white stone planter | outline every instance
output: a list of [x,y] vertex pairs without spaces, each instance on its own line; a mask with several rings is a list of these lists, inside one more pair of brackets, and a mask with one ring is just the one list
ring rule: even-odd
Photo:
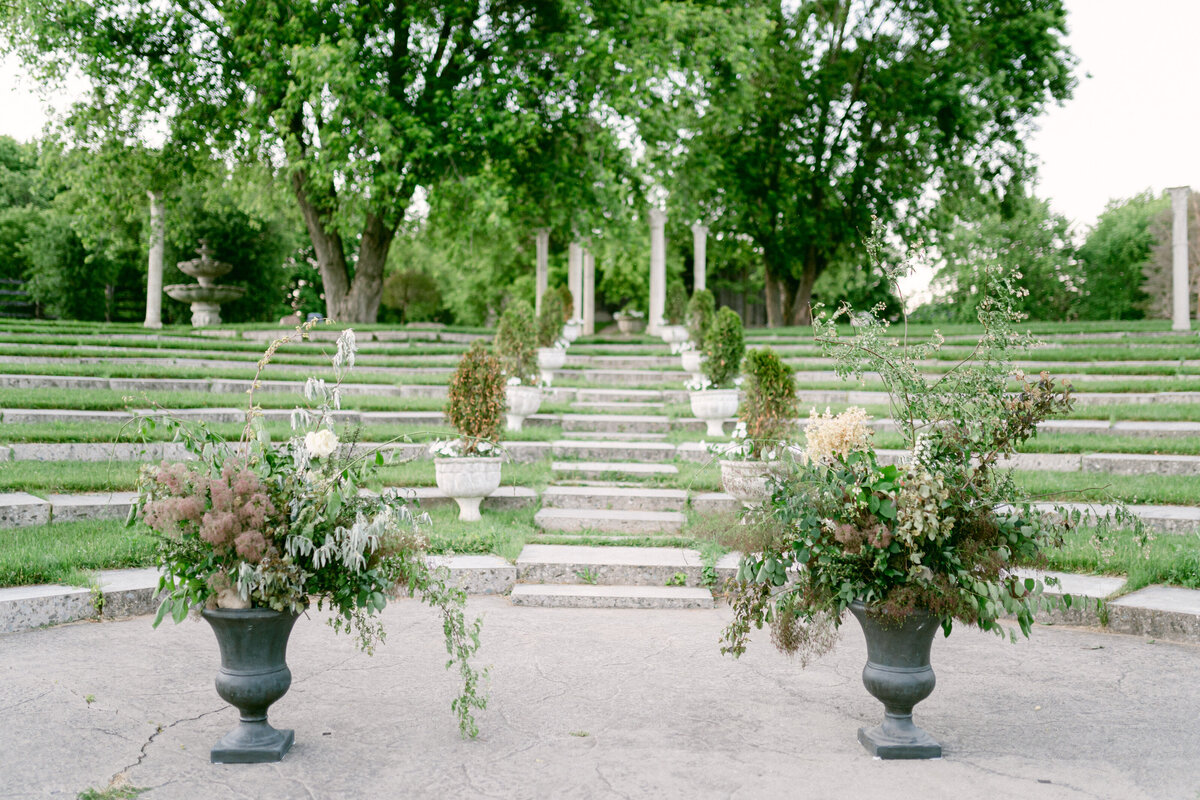
[[506,409],[507,429],[511,431],[520,431],[525,418],[537,412],[542,399],[541,389],[536,387],[519,386],[506,386]]
[[624,334],[633,334],[640,333],[644,328],[645,320],[640,318],[626,317],[617,317],[616,319],[618,326],[620,332]]
[[537,355],[538,364],[543,382],[549,385],[552,381],[553,375],[555,371],[560,369],[564,366],[566,357],[566,351],[558,348],[551,347],[547,348],[537,348]]
[[481,501],[498,489],[501,481],[501,457],[461,457],[457,458],[434,458],[436,484],[443,493],[456,501],[460,510],[459,521],[479,521],[481,517],[479,509]]
[[735,389],[728,389],[716,390],[711,389],[700,391],[691,391],[689,396],[692,412],[697,418],[704,420],[707,426],[707,436],[725,436],[723,424],[726,419],[734,416],[737,412],[739,401],[739,391]]
[[778,461],[720,460],[722,489],[742,503],[744,507],[749,508],[761,505],[769,496],[768,476],[777,471]]
[[694,380],[700,380],[704,377],[701,370],[702,360],[702,353],[698,350],[685,351],[680,354],[683,370],[689,373]]
[[563,328],[562,335],[568,342],[572,342],[581,336],[583,332],[583,322],[576,320],[572,320],[565,323]]
[[663,341],[669,345],[679,344],[688,340],[688,332],[686,327],[681,325],[666,325],[660,329],[659,334]]

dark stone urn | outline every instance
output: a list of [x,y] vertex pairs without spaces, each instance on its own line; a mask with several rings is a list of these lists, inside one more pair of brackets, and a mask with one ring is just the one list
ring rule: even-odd
[[883,759],[916,759],[941,758],[941,745],[911,720],[913,707],[932,693],[936,680],[930,661],[932,640],[940,626],[940,619],[927,611],[917,610],[899,622],[873,616],[861,602],[856,601],[849,606],[864,630],[869,657],[862,673],[863,683],[870,693],[884,704],[885,714],[882,724],[872,728],[859,728],[858,739],[873,756]]
[[203,610],[202,615],[214,629],[221,655],[221,666],[215,681],[217,692],[223,699],[240,710],[239,726],[224,736],[211,750],[211,762],[216,763],[256,763],[280,761],[294,743],[293,730],[277,730],[267,723],[267,709],[288,691],[293,677],[286,663],[287,642],[298,615],[260,608]]

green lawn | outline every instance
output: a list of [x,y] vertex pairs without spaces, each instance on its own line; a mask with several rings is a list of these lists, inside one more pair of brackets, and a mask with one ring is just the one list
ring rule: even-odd
[[89,571],[95,570],[150,566],[154,558],[154,538],[142,525],[128,530],[120,520],[98,520],[81,522],[59,523],[37,527],[0,530],[0,586],[10,586],[55,583],[87,586],[90,581]]
[[1126,591],[1134,591],[1151,584],[1161,583],[1200,589],[1200,534],[1182,535],[1156,535],[1143,545],[1138,543],[1131,532],[1119,531],[1109,535],[1102,541],[1095,539],[1091,530],[1078,530],[1069,533],[1063,548],[1050,554],[1050,568],[1061,571],[1097,574],[1125,575],[1128,580]]

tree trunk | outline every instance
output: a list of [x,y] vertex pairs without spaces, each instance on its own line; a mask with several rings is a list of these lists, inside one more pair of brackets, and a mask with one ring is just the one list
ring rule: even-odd
[[379,217],[368,214],[355,264],[355,274],[349,289],[337,302],[333,301],[326,289],[327,308],[330,318],[340,322],[372,323],[376,321],[381,300],[384,268],[394,233]]
[[773,275],[768,265],[765,271],[765,302],[767,318],[767,324],[769,328],[776,328],[782,325],[784,303],[782,298],[783,288],[780,282]]
[[794,300],[790,310],[788,325],[796,326],[807,326],[812,324],[812,312],[811,305],[813,288],[816,279],[822,270],[823,265],[815,252],[811,248],[806,257],[802,276],[795,289]]

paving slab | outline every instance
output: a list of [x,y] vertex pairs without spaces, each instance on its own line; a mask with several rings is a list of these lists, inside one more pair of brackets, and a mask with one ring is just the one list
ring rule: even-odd
[[1041,800],[1194,800],[1197,788],[1194,673],[1198,649],[1059,627],[1037,628],[1031,640],[1010,646],[993,636],[959,628],[933,644],[938,687],[917,709],[917,721],[942,742],[946,755],[933,762],[873,761],[854,738],[857,727],[878,724],[882,708],[860,684],[865,649],[859,628],[849,620],[834,651],[806,668],[771,649],[767,631],[754,631],[752,649],[739,660],[722,657],[717,645],[730,610],[678,611],[514,607],[504,598],[472,598],[470,611],[485,615],[479,664],[490,666],[489,708],[479,716],[481,736],[472,742],[459,739],[449,707],[456,676],[446,670],[440,617],[414,600],[392,603],[382,615],[390,637],[370,658],[323,625],[327,615],[314,612],[297,624],[288,647],[293,687],[270,711],[273,724],[296,729],[296,746],[275,765],[212,765],[208,748],[235,723],[236,715],[211,688],[219,657],[209,626],[191,621],[150,630],[148,618],[81,624],[5,636],[0,651],[0,706],[5,709],[0,797],[74,798],[87,789],[104,790],[118,773],[143,792],[142,800],[341,798],[514,798],[919,797],[934,800],[989,800],[1020,797]]

